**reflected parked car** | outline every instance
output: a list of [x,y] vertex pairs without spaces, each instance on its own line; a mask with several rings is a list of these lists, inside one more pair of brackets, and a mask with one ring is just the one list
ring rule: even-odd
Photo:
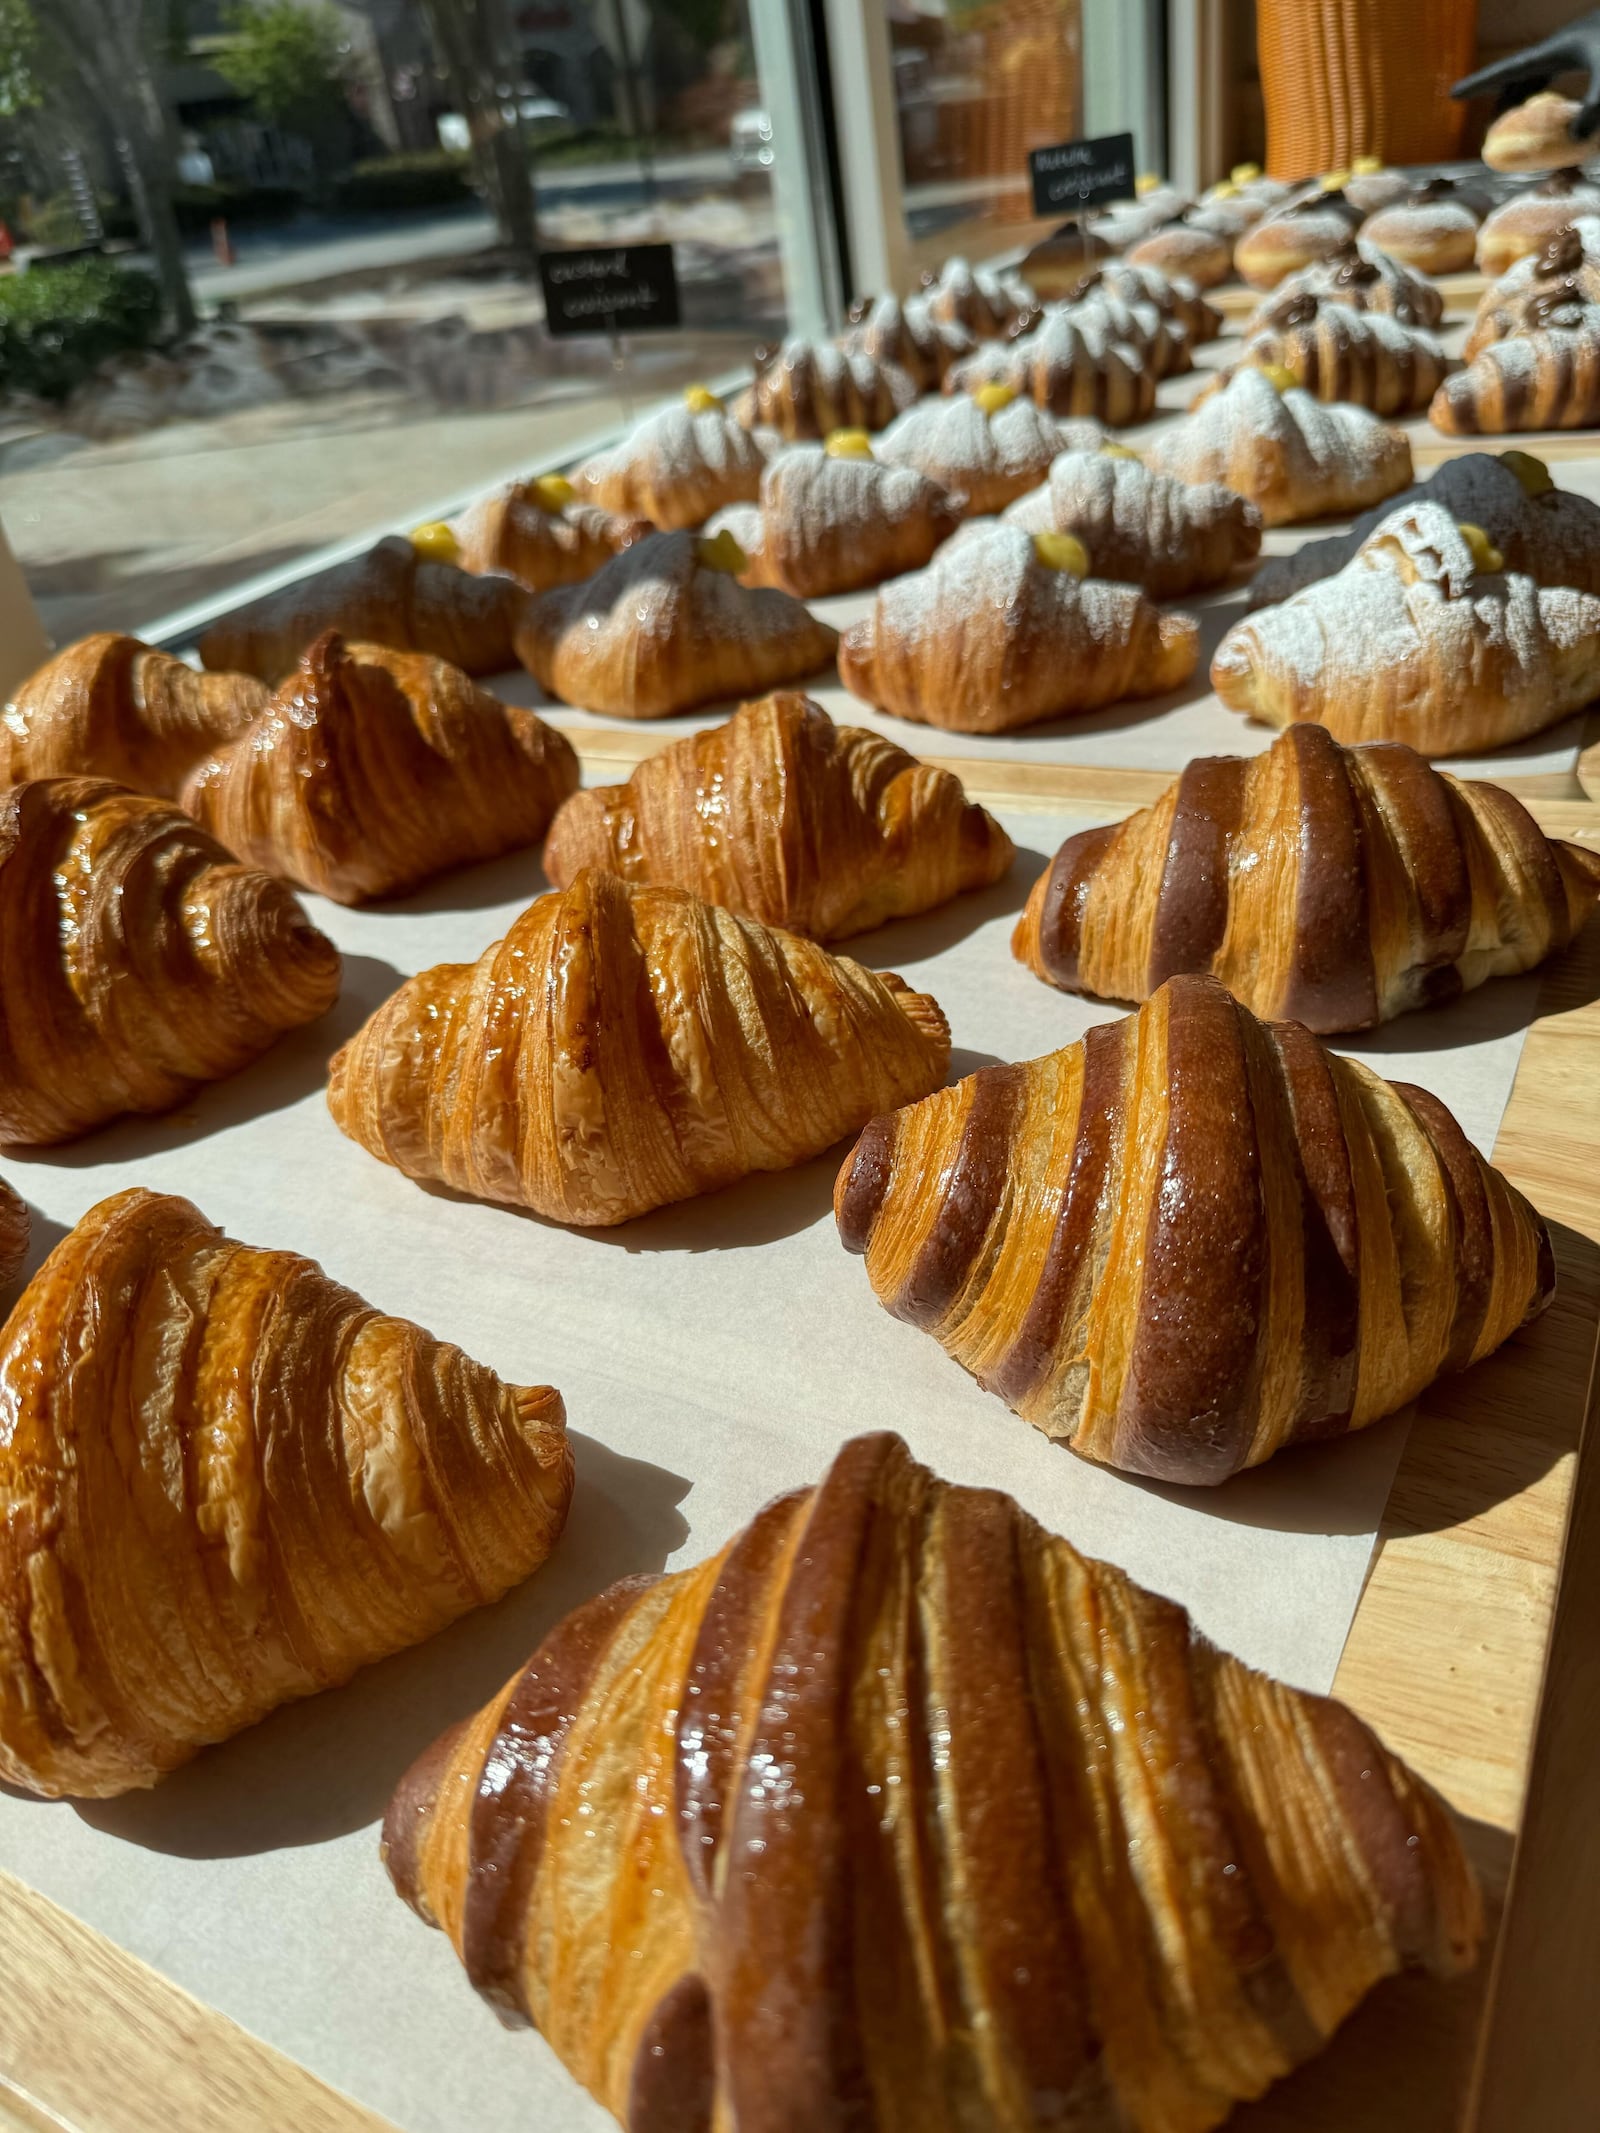
[[[568,122],[572,116],[567,106],[551,98],[529,95],[519,99],[516,108],[517,114],[525,124]],[[435,125],[439,146],[448,151],[464,154],[472,149],[468,120],[456,111],[439,114]],[[506,108],[506,117],[511,117],[509,104]]]

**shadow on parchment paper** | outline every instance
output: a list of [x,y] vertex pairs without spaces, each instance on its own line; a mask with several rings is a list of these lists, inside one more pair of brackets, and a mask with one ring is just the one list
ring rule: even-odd
[[[1008,874],[989,888],[957,896],[942,906],[912,917],[896,920],[867,933],[830,944],[830,950],[876,970],[898,970],[903,963],[920,964],[951,948],[984,924],[1022,910],[1035,880],[1049,863],[1044,854],[1029,848],[1018,848]],[[937,995],[937,985],[930,982],[929,987]]]
[[687,1537],[688,1525],[677,1507],[692,1485],[686,1478],[572,1432],[578,1478],[567,1528],[548,1564],[495,1606],[470,1614],[434,1639],[362,1671],[343,1687],[288,1706],[170,1775],[150,1791],[73,1805],[92,1826],[149,1849],[186,1857],[230,1857],[317,1843],[379,1821],[400,1775],[442,1729],[487,1702],[566,1614],[625,1575],[658,1571]]
[[551,886],[540,865],[541,845],[536,843],[480,864],[448,872],[408,896],[375,903],[367,908],[386,913],[413,915],[486,909],[512,902],[524,906],[546,893]]

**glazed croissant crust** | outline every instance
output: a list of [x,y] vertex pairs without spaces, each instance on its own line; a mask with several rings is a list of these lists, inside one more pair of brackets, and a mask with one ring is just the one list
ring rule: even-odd
[[19,1274],[25,1261],[30,1233],[30,1223],[27,1205],[9,1184],[0,1179],[0,1290],[9,1287]]
[[1319,2048],[1377,1980],[1412,1964],[1448,1976],[1471,1965],[1483,1925],[1475,1884],[1447,1809],[1344,1705],[1275,1682],[1208,1644],[1180,1608],[1044,1530],[1004,1493],[944,1484],[886,1433],[851,1440],[819,1485],[772,1502],[713,1559],[665,1577],[627,1579],[567,1618],[492,1703],[439,1739],[399,1784],[384,1824],[383,1855],[400,1896],[450,1937],[472,1983],[510,2024],[535,2023],[569,2070],[631,2133],[717,2127],[952,2133],[995,2127],[1202,2133]]
[[1403,324],[1387,313],[1354,309],[1329,297],[1305,293],[1279,311],[1273,324],[1251,333],[1241,349],[1241,365],[1281,366],[1321,402],[1354,404],[1381,416],[1407,413],[1426,406],[1451,369],[1443,348],[1429,331]]
[[171,798],[195,760],[243,732],[269,698],[266,684],[246,674],[201,674],[179,660],[126,635],[98,634],[69,645],[21,684],[0,715],[0,786],[32,778],[71,776],[106,778],[132,789]]
[[374,645],[350,644],[330,632],[314,643],[250,731],[197,766],[183,787],[181,804],[242,859],[346,904],[403,893],[439,873],[540,841],[561,802],[580,782],[577,758],[567,739],[528,709],[505,704],[442,660]]
[[548,1387],[515,1387],[405,1320],[382,1316],[303,1257],[232,1243],[183,1198],[129,1190],[93,1207],[38,1271],[0,1335],[0,1490],[9,1510],[0,1567],[0,1777],[40,1794],[101,1797],[140,1787],[287,1701],[329,1687],[499,1596],[542,1564],[562,1529],[573,1480],[560,1397]]
[[760,1171],[788,1168],[819,1154],[881,1109],[937,1086],[947,1070],[950,1036],[936,1003],[891,974],[877,975],[791,934],[769,930],[675,889],[637,888],[591,868],[563,892],[540,898],[472,965],[439,965],[402,985],[333,1060],[328,1104],[341,1131],[407,1174],[576,1225],[607,1226]]
[[840,1232],[886,1309],[923,1328],[1030,1423],[1096,1461],[1174,1483],[1214,1484],[1292,1444],[1354,1431],[1405,1405],[1441,1373],[1480,1360],[1548,1304],[1555,1280],[1550,1239],[1534,1209],[1477,1154],[1439,1100],[1329,1052],[1297,1022],[1261,1023],[1211,976],[1171,977],[1134,1016],[1090,1029],[1083,1041],[1027,1063],[991,1067],[869,1126],[841,1171],[834,1201]]
[[332,943],[311,926],[286,882],[241,864],[176,806],[99,781],[54,778],[28,782],[0,795],[0,1143],[33,1144],[66,1140],[123,1113],[169,1110],[200,1084],[238,1072],[284,1032],[313,1020],[334,1003],[340,988],[340,959]]
[[1600,899],[1600,853],[1545,837],[1519,800],[1494,784],[1456,781],[1398,742],[1344,749],[1318,724],[1291,725],[1263,756],[1196,759],[1157,802],[1117,824],[1082,832],[1065,843],[1034,887],[1014,935],[1013,952],[1047,983],[1111,998],[1141,1001],[1177,972],[1211,972],[1257,1016],[1293,1018],[1320,1033],[1365,1029],[1413,1008],[1441,1003],[1492,977],[1524,971],[1570,943]]
[[683,889],[746,918],[825,941],[845,938],[996,882],[1010,869],[1014,846],[998,822],[966,797],[952,773],[920,762],[874,732],[836,725],[817,704],[788,692],[746,705],[725,725],[678,740],[640,764],[626,784],[576,792],[559,813],[544,851],[544,869],[556,887],[566,887],[584,867],[599,867],[632,883]]
[[1073,534],[1083,543],[1094,576],[1139,585],[1152,599],[1163,600],[1220,583],[1260,551],[1261,515],[1247,500],[1219,483],[1187,483],[1151,471],[1134,459],[1097,452],[1068,452],[1053,461],[1047,482],[1009,506],[1003,517],[1030,533],[1053,531]]

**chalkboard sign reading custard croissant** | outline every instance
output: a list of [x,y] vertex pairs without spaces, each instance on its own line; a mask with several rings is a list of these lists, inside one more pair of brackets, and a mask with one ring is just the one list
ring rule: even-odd
[[546,329],[555,337],[670,329],[680,324],[679,295],[671,244],[637,244],[620,246],[600,246],[541,253],[538,265],[546,310]]

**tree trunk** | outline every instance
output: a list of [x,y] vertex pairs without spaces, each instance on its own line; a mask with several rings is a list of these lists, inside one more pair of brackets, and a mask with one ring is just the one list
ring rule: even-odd
[[[515,107],[516,72],[502,39],[498,0],[423,0],[439,59],[468,128],[474,163],[506,247],[531,267],[539,247],[534,195],[519,115]],[[503,76],[509,77],[513,98],[511,119],[504,116],[500,86]]]

